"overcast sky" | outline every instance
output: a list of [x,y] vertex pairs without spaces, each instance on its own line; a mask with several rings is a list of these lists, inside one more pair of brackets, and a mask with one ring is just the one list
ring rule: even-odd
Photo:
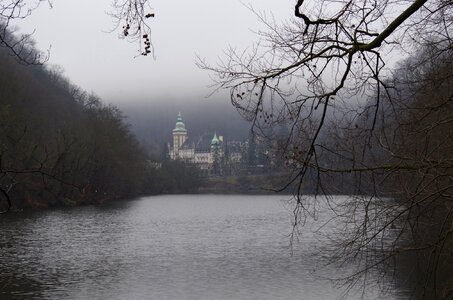
[[250,10],[246,9],[245,4],[249,4],[258,10],[274,14],[276,20],[285,20],[293,15],[294,0],[251,0],[247,1],[229,0],[199,0],[185,1],[151,0],[156,17],[149,22],[152,28],[152,41],[155,47],[156,59],[149,57],[137,57],[138,45],[118,39],[119,32],[107,33],[113,26],[112,20],[106,13],[110,8],[110,0],[54,0],[52,10],[45,3],[28,18],[17,23],[21,32],[30,32],[36,29],[35,36],[38,48],[44,50],[51,46],[51,57],[49,63],[61,65],[66,75],[76,84],[89,91],[93,91],[106,101],[115,102],[155,101],[161,99],[180,101],[186,98],[202,98],[208,94],[209,78],[207,72],[197,69],[194,63],[196,54],[213,62],[229,44],[240,49],[249,46],[257,39],[252,31],[260,28],[260,23]]

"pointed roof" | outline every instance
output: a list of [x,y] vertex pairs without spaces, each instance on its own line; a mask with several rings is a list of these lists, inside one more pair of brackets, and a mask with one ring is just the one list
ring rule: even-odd
[[182,120],[182,117],[181,112],[179,112],[177,117],[177,121],[175,127],[172,132],[175,133],[179,132],[183,133],[187,133],[187,130],[185,129],[185,125]]
[[219,145],[220,143],[220,142],[216,134],[217,133],[215,133],[213,138],[211,142],[211,145]]

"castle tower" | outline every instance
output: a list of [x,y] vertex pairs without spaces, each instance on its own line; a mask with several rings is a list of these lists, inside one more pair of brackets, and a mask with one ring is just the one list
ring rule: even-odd
[[211,149],[218,148],[220,143],[220,141],[215,132],[214,135],[214,136],[212,140],[211,141]]
[[178,156],[179,150],[187,139],[187,131],[185,128],[185,124],[183,123],[181,113],[179,112],[177,117],[177,121],[175,127],[172,132],[173,138],[173,152],[176,158]]
[[220,155],[220,141],[215,133],[213,138],[211,141],[211,151],[212,163],[212,167],[211,174],[214,175],[219,175],[221,174]]

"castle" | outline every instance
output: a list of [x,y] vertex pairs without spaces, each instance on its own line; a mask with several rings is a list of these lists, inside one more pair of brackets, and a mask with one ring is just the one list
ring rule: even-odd
[[222,135],[218,136],[215,132],[212,139],[200,136],[192,138],[188,136],[188,132],[183,122],[181,113],[178,113],[177,120],[175,127],[172,131],[172,144],[167,145],[170,159],[175,160],[179,160],[193,164],[199,168],[204,175],[220,175],[225,168],[225,166],[240,162],[242,157],[239,147],[237,142],[233,142],[227,143]]

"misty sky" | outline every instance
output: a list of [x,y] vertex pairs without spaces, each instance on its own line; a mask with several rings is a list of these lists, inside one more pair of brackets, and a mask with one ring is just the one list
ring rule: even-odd
[[39,49],[44,50],[51,46],[51,56],[49,64],[57,64],[63,67],[65,73],[73,82],[86,90],[95,92],[106,101],[117,103],[158,101],[164,99],[179,101],[189,98],[193,99],[202,98],[210,92],[207,88],[210,82],[207,72],[197,69],[194,63],[197,54],[211,62],[215,62],[224,49],[230,45],[241,49],[251,45],[258,37],[251,31],[263,28],[254,14],[244,6],[249,4],[258,10],[273,14],[277,20],[285,20],[293,15],[294,0],[251,0],[247,1],[229,0],[203,0],[185,1],[151,0],[156,17],[149,22],[152,28],[152,41],[155,47],[156,59],[149,57],[137,57],[139,45],[118,39],[119,31],[108,33],[113,25],[111,18],[105,13],[110,9],[110,0],[55,0],[51,9],[44,3],[28,18],[16,23],[24,33],[36,30],[34,35]]

